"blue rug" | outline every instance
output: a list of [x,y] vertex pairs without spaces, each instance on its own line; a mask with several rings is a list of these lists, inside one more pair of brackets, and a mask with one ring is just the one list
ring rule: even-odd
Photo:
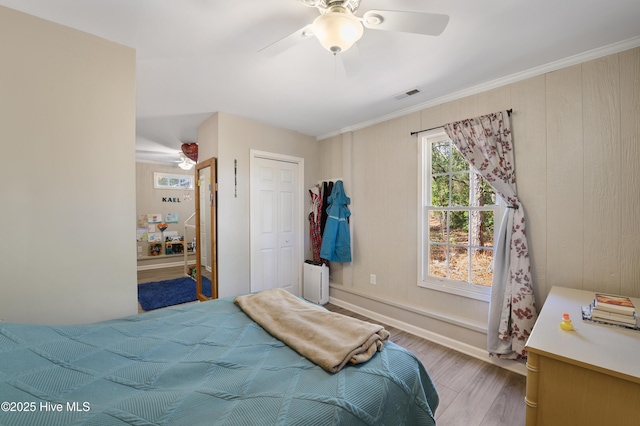
[[[149,283],[138,284],[138,299],[143,310],[147,311],[169,306],[190,302],[197,300],[196,295],[196,281],[188,276],[181,278]],[[202,277],[202,288],[204,296],[211,297],[211,282],[207,277]]]

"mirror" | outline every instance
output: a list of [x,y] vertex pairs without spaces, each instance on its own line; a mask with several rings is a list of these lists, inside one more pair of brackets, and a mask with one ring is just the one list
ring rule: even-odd
[[[196,221],[196,295],[198,300],[218,299],[217,266],[216,218],[217,206],[217,181],[216,158],[212,158],[196,164],[195,173],[197,184],[195,189]],[[209,292],[207,281],[203,277],[211,281],[211,287]],[[203,289],[203,281],[207,284]]]

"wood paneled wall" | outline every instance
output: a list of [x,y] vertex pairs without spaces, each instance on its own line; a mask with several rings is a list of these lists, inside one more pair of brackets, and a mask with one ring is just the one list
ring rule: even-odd
[[[419,139],[409,136],[409,132],[495,111],[511,108],[516,160],[518,193],[525,207],[536,296],[540,307],[552,285],[616,293],[640,297],[640,175],[640,48],[635,48],[433,107],[353,132],[352,166],[353,186],[351,193],[354,227],[353,281],[348,290],[363,295],[370,295],[400,304],[434,310],[480,322],[486,321],[486,304],[417,287],[417,185],[419,163],[416,159]],[[377,274],[377,285],[369,284],[370,273]],[[320,141],[321,169],[324,160]],[[331,161],[335,161],[335,150],[331,150]]]
[[621,270],[620,277],[621,281],[620,292],[629,294],[636,297],[640,297],[640,221],[637,216],[640,209],[640,49],[636,48],[619,54],[620,90],[620,141],[621,163],[618,175],[622,177],[618,203],[621,214],[620,223],[621,233],[620,240]]
[[[638,271],[640,230],[633,220],[640,205],[640,156],[638,156],[640,108],[639,68],[640,62],[640,49],[632,49],[545,75],[546,99],[544,106],[546,113],[547,164],[546,183],[547,217],[547,244],[536,249],[546,253],[546,276],[536,275],[538,291],[545,295],[553,285],[636,296],[640,295],[640,275]],[[531,180],[536,176],[518,175],[518,181]]]

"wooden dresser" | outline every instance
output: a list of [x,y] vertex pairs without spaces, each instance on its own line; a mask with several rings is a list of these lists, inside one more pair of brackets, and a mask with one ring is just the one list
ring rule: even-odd
[[[640,425],[640,331],[631,330],[594,323],[582,320],[581,306],[587,305],[594,299],[594,292],[557,287],[552,287],[526,346],[528,351],[526,399],[526,426],[616,425]],[[575,331],[564,331],[559,326],[564,312],[569,313]],[[640,299],[632,298],[635,307],[640,309]]]

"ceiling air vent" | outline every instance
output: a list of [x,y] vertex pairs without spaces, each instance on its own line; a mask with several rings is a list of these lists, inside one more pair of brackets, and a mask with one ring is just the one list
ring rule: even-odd
[[414,88],[405,92],[393,96],[395,100],[400,100],[417,94],[421,92],[420,91],[417,87],[415,88]]

